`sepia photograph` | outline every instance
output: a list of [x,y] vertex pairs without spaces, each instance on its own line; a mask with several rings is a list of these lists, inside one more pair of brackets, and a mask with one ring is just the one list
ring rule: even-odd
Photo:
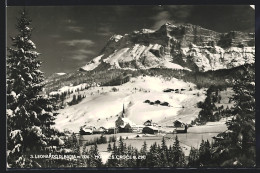
[[54,169],[83,168],[201,168],[256,168],[255,97],[255,5],[77,5],[79,6],[6,6],[6,95],[7,100],[6,111],[6,169],[25,169],[46,168]]

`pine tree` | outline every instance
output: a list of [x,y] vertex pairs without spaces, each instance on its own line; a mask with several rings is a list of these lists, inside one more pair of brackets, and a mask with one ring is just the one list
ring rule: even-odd
[[135,161],[135,167],[140,167],[141,165],[141,160],[137,158],[139,157],[139,153],[137,149],[135,147],[134,151],[134,155],[137,159]]
[[125,149],[122,137],[120,135],[119,142],[119,148],[118,146],[119,151],[119,155],[123,155],[124,153],[124,147]]
[[[148,157],[147,156],[147,144],[145,140],[144,143],[140,151],[140,155]],[[148,166],[147,163],[147,159],[142,159],[141,162],[141,166],[143,167],[147,167]]]
[[145,140],[144,142],[141,149],[141,153],[145,154],[146,152],[147,154],[147,144]]
[[180,145],[180,143],[178,139],[178,136],[176,135],[175,141],[172,148],[173,150],[173,166],[177,167],[181,167],[185,166],[185,157]]
[[101,167],[102,165],[101,157],[100,156],[97,146],[96,142],[94,146],[91,146],[89,153],[90,165],[88,166],[93,167]]
[[111,145],[109,142],[107,149],[107,151],[111,151],[112,150]]
[[170,144],[168,151],[168,165],[171,167],[173,167],[173,150],[171,145]]
[[[125,159],[125,163],[124,167],[135,167],[136,163],[134,159],[127,159],[126,161]],[[127,155],[131,157],[132,158],[133,157],[135,153],[134,152],[134,148],[130,145],[128,145],[127,150]]]
[[199,165],[198,161],[199,159],[199,151],[196,149],[192,147],[191,148],[190,153],[188,159],[188,166],[191,167],[198,167]]
[[110,157],[112,158],[108,159],[108,160],[106,164],[108,167],[118,167],[119,166],[119,162],[116,158],[118,154],[118,146],[117,148],[116,143],[115,140],[113,144],[112,153]]
[[163,136],[162,141],[161,147],[162,151],[167,152],[167,147],[166,142]]
[[200,166],[209,166],[210,163],[212,159],[211,156],[211,148],[210,144],[208,140],[206,141],[202,140],[201,145],[200,143],[199,154],[199,158]]
[[150,149],[147,155],[148,168],[149,167],[157,167],[158,163],[158,160],[159,156],[156,141],[154,144],[150,146]]
[[78,103],[82,100],[82,96],[79,94],[77,98],[77,103]]
[[162,158],[161,153],[161,148],[160,144],[157,144],[156,151],[155,153],[154,153],[157,158],[156,160],[157,160],[155,167],[164,167],[165,162],[160,158]]
[[7,60],[7,132],[8,136],[7,153],[7,161],[9,167],[36,167],[40,166],[36,162],[29,159],[29,154],[35,151],[41,151],[42,148],[48,145],[48,138],[52,132],[51,131],[50,127],[53,123],[54,117],[51,111],[52,111],[53,107],[50,99],[40,94],[42,90],[44,78],[43,73],[39,70],[41,63],[37,58],[41,54],[34,50],[37,48],[31,40],[32,27],[30,27],[31,21],[26,10],[22,10],[20,18],[18,18],[16,27],[19,33],[15,37],[11,37],[12,41],[12,48],[8,48],[9,54]]
[[221,157],[224,153],[226,159],[222,161],[222,166],[238,166],[242,167],[247,166],[255,166],[256,156],[256,149],[255,126],[255,71],[254,66],[244,66],[244,70],[237,72],[236,77],[233,88],[234,93],[235,93],[231,99],[234,103],[234,107],[232,113],[233,117],[231,121],[227,122],[228,130],[230,130],[219,135],[223,136],[224,140],[216,145],[217,154]]
[[76,95],[74,93],[72,101],[69,103],[72,105],[76,104],[77,100]]
[[160,154],[159,163],[160,167],[166,167],[168,164],[168,149],[164,138],[163,136],[160,150]]

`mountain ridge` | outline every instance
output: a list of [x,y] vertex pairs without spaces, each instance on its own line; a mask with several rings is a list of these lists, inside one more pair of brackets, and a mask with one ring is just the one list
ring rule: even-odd
[[134,31],[128,34],[122,35],[113,35],[108,41],[105,47],[101,51],[99,55],[84,66],[80,68],[80,70],[87,71],[98,69],[130,69],[134,70],[138,69],[159,68],[168,68],[188,70],[203,71],[232,68],[247,63],[254,63],[254,43],[255,45],[254,33],[246,33],[238,31],[231,31],[228,33],[221,33],[206,29],[196,25],[188,24],[182,24],[174,25],[170,23],[166,23],[157,30],[143,29],[138,31]]

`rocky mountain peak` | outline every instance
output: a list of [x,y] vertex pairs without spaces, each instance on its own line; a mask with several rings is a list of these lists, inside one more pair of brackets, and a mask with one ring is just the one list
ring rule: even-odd
[[188,24],[172,24],[168,22],[155,31],[150,29],[142,29],[138,31],[134,31],[123,36],[119,35],[113,35],[109,40],[107,44],[103,49],[98,57],[93,61],[88,62],[86,66],[85,66],[80,69],[94,70],[108,68],[136,69],[159,68],[167,68],[182,69],[200,71],[204,71],[222,69],[231,68],[248,63],[254,63],[255,54],[254,53],[255,48],[254,47],[255,43],[254,34],[250,33],[245,33],[238,31],[231,31],[228,33],[219,33],[196,25]]

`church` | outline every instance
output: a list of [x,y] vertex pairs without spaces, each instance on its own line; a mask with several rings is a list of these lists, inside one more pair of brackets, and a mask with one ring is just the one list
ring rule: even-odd
[[124,104],[123,107],[122,114],[119,115],[117,120],[115,122],[116,132],[119,133],[131,133],[133,131],[132,127],[137,125],[131,121],[127,118],[125,117],[125,113]]

